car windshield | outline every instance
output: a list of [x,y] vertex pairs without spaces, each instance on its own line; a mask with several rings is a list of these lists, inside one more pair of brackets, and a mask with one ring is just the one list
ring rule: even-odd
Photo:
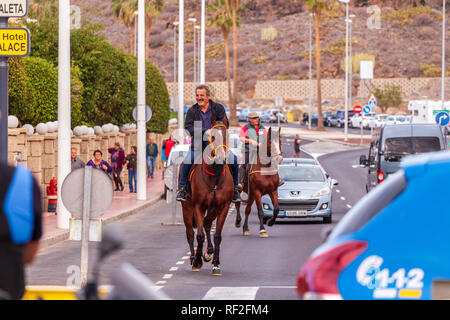
[[439,138],[435,137],[402,137],[400,138],[390,138],[386,139],[385,154],[385,160],[387,161],[396,162],[401,161],[401,158],[407,155],[438,151],[440,150],[440,143]]
[[315,166],[307,165],[305,166],[280,166],[279,171],[280,179],[287,181],[311,181],[322,182],[326,180],[321,170]]

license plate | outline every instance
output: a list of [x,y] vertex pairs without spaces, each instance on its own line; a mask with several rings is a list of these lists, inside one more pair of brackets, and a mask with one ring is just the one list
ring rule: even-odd
[[289,210],[287,211],[286,212],[286,216],[289,217],[294,217],[305,216],[307,215],[307,211],[301,210]]

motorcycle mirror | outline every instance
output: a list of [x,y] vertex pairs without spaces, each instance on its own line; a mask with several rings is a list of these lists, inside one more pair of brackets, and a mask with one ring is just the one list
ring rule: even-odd
[[102,234],[102,240],[100,244],[99,257],[99,261],[101,261],[109,255],[114,252],[122,248],[123,244],[123,233],[121,228],[118,224],[114,223],[105,227]]

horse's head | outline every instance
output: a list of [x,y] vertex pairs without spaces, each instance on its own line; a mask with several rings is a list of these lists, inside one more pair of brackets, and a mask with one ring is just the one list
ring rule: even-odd
[[209,144],[211,148],[211,155],[214,159],[216,163],[224,164],[226,162],[228,150],[227,121],[226,117],[221,120],[217,120],[214,116],[211,121],[211,129],[207,131],[209,131]]
[[281,126],[278,131],[274,133],[271,126],[268,131],[267,140],[266,138],[268,156],[271,158],[276,158],[279,164],[280,163],[281,163],[283,158],[282,157],[281,146],[282,142],[281,135]]

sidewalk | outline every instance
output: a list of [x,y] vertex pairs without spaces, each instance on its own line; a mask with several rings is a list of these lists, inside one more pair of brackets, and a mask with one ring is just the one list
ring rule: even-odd
[[[102,220],[103,224],[117,220],[133,214],[144,208],[148,207],[161,199],[164,191],[164,182],[162,179],[162,171],[156,171],[154,179],[147,179],[147,201],[137,200],[137,193],[129,193],[128,183],[124,183],[125,188],[123,192],[114,192],[113,202],[107,211],[103,215],[99,217]],[[69,239],[69,229],[63,229],[57,228],[57,217],[55,213],[44,212],[43,217],[43,235],[40,242],[40,248],[44,248],[54,244]]]

